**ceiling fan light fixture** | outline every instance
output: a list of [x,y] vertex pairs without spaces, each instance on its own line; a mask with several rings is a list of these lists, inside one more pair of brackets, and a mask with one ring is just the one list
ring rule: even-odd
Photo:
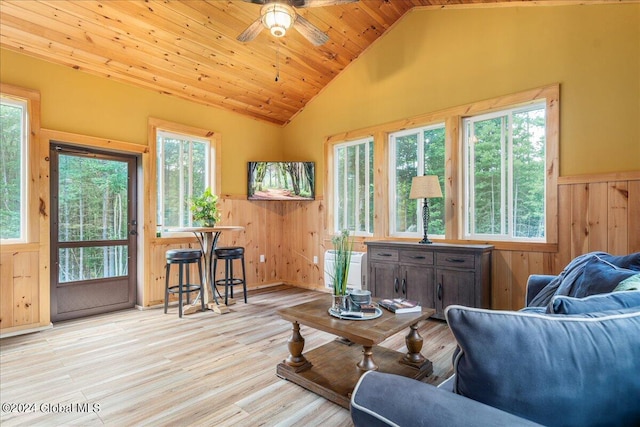
[[268,3],[261,9],[262,21],[263,25],[270,31],[273,36],[278,37],[284,36],[286,32],[292,25],[295,17],[295,12],[293,8],[288,5],[280,3]]

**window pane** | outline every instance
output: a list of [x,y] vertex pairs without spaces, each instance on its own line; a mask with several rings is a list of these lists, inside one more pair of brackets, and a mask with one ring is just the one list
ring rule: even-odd
[[502,205],[502,179],[503,160],[504,117],[474,122],[475,148],[473,184],[475,221],[474,228],[477,234],[499,234],[505,231],[502,226],[504,221]]
[[95,247],[65,248],[59,250],[59,283],[123,276],[128,275],[128,249],[126,245],[116,245],[118,246]]
[[443,198],[432,198],[428,200],[429,214],[428,235],[445,235],[445,208],[444,196],[446,196],[444,183],[445,173],[445,126],[427,129],[424,132],[424,175],[437,175],[443,195]]
[[395,169],[396,177],[395,184],[396,206],[396,219],[395,230],[399,232],[413,231],[418,232],[418,215],[417,213],[418,201],[409,198],[412,180],[412,178],[418,175],[418,134],[413,134],[396,138],[395,143]]
[[0,184],[0,239],[21,239],[24,226],[23,204],[26,200],[24,192],[25,182],[25,175],[23,154],[25,150],[26,141],[25,136],[26,103],[9,100],[3,98],[0,104],[0,127],[1,131],[0,158],[0,171],[2,178]]
[[467,158],[466,170],[467,180],[466,230],[468,235],[481,237],[486,236],[510,239],[545,239],[545,196],[546,126],[545,121],[546,109],[544,103],[522,108],[514,108],[465,120],[465,146]]
[[346,226],[348,230],[356,230],[355,225],[355,210],[357,193],[356,195],[356,178],[357,174],[356,165],[356,147],[352,146],[347,149],[346,173],[347,177],[346,184],[346,198],[347,212],[350,213],[347,217]]
[[126,219],[128,206],[127,188],[128,166],[125,162],[83,157],[72,155],[59,155],[59,173],[58,225],[60,242],[100,240],[128,239]]
[[544,110],[538,109],[531,111],[521,112],[513,114],[513,151],[514,219],[513,217],[515,237],[534,238],[543,238],[545,234],[545,207],[544,203],[545,197],[545,119]]
[[158,224],[164,227],[181,227],[193,225],[191,213],[189,209],[190,200],[193,196],[202,194],[209,185],[209,170],[208,172],[210,146],[208,141],[202,141],[158,131],[158,145],[157,149],[158,161]]
[[336,218],[336,225],[338,230],[346,229],[345,204],[347,198],[343,196],[346,192],[345,180],[346,172],[345,162],[346,154],[346,147],[339,147],[336,151],[336,187],[336,209],[337,213]]
[[[445,127],[443,123],[409,130],[390,135],[391,153],[392,162],[390,175],[391,189],[390,201],[391,235],[410,236],[418,237],[423,235],[423,219],[422,215],[424,200],[409,199],[413,177],[428,175],[437,175],[444,195],[444,177]],[[433,198],[428,201],[428,205],[430,217],[428,225],[428,234],[444,235],[444,198]]]
[[370,234],[373,222],[373,146],[372,140],[363,140],[334,146],[334,186],[335,190],[334,201],[334,213],[336,232],[346,229],[359,234]]

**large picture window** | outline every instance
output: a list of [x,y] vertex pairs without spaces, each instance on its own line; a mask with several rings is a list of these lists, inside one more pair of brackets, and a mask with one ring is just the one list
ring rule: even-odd
[[546,200],[545,196],[546,144],[546,103],[542,102],[527,106],[502,110],[497,112],[470,117],[463,120],[464,142],[465,233],[467,238],[477,239],[532,241],[544,241],[546,237]]
[[28,109],[28,100],[9,97],[3,95],[0,99],[0,173],[2,178],[0,182],[0,238],[6,242],[22,242],[26,240],[27,203],[28,199],[27,194],[27,156],[29,140]]
[[335,224],[335,231],[348,230],[355,235],[367,236],[373,234],[373,205],[374,201],[373,182],[373,138],[366,138],[333,145],[334,197],[333,201]]
[[159,228],[183,227],[192,226],[192,217],[189,207],[191,198],[196,195],[201,195],[207,187],[215,188],[212,182],[212,165],[216,162],[212,160],[215,155],[215,151],[210,140],[188,135],[175,133],[158,129],[156,139],[157,175],[157,223]]
[[[390,155],[389,176],[389,203],[390,235],[395,236],[418,237],[423,235],[423,228],[422,213],[423,205],[422,200],[409,199],[412,177],[424,175],[437,175],[444,195],[445,141],[445,127],[444,123],[429,126],[396,132],[389,134],[389,151]],[[430,217],[428,235],[445,237],[445,225],[444,198],[429,199],[429,209]]]

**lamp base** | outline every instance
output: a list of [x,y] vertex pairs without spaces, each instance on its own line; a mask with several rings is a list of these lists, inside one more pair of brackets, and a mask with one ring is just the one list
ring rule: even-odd
[[430,241],[427,237],[425,237],[420,241],[417,243],[422,244],[431,244],[434,242]]

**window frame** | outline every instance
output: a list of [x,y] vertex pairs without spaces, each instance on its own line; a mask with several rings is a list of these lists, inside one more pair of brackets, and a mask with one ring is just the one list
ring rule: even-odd
[[39,238],[39,208],[40,198],[35,196],[39,194],[37,186],[38,181],[40,142],[40,92],[3,83],[0,83],[0,94],[4,101],[23,103],[25,107],[23,114],[24,124],[21,147],[21,173],[22,177],[21,190],[21,205],[20,209],[21,221],[19,238],[5,239],[0,238],[3,248],[11,250],[12,245],[20,245],[37,242]]
[[[414,232],[398,231],[395,229],[396,225],[396,219],[397,195],[395,191],[397,181],[396,179],[397,175],[393,172],[396,161],[395,151],[396,138],[416,134],[418,138],[417,145],[417,176],[424,175],[425,170],[424,153],[424,135],[425,131],[442,128],[446,135],[446,124],[443,119],[438,122],[396,131],[388,133],[387,143],[388,145],[388,168],[389,172],[388,185],[389,199],[387,208],[389,213],[389,236],[394,237],[415,238],[422,239],[423,235],[423,225],[422,214],[424,206],[421,199],[414,200],[417,205],[416,214],[416,220],[417,230]],[[439,235],[429,234],[430,237],[437,239],[444,239],[445,235]],[[446,216],[445,218],[445,228],[446,226]],[[442,188],[444,196],[445,191]]]
[[149,150],[150,154],[149,181],[150,183],[148,196],[149,200],[149,206],[154,206],[153,211],[147,218],[149,229],[156,231],[156,237],[184,237],[191,236],[191,233],[171,232],[159,229],[158,218],[158,200],[157,196],[159,187],[157,166],[158,162],[157,139],[160,132],[178,137],[200,141],[209,141],[208,169],[208,185],[216,195],[220,195],[221,187],[221,137],[219,133],[211,130],[198,128],[184,125],[159,119],[149,118]]
[[[513,220],[513,179],[514,175],[513,162],[513,119],[514,114],[540,109],[544,108],[546,117],[546,105],[544,101],[537,100],[524,104],[512,106],[487,113],[479,114],[463,118],[461,128],[463,159],[462,166],[464,195],[463,200],[465,212],[463,220],[463,235],[466,240],[484,240],[538,243],[545,243],[547,229],[545,227],[545,237],[539,238],[528,238],[515,236]],[[509,117],[509,124],[506,129],[506,137],[502,143],[503,148],[507,153],[501,157],[501,229],[507,230],[503,233],[491,234],[476,233],[473,226],[475,219],[475,215],[469,208],[475,198],[471,190],[471,180],[475,170],[474,165],[470,164],[469,151],[475,152],[472,145],[470,151],[467,128],[467,123],[475,123],[502,117]],[[546,217],[547,208],[546,185],[544,191],[544,209],[543,216]],[[545,154],[546,152],[546,139],[545,141]],[[545,159],[545,171],[546,169],[546,157]]]
[[[366,136],[361,138],[344,141],[340,141],[333,144],[331,149],[332,157],[331,169],[332,171],[332,181],[334,189],[332,199],[332,212],[335,219],[332,229],[335,234],[338,234],[343,230],[339,229],[338,220],[338,208],[339,208],[337,187],[339,169],[334,166],[337,159],[337,150],[341,148],[353,147],[364,144],[365,146],[365,154],[369,154],[370,150],[374,150],[374,160],[375,158],[375,144],[373,136]],[[371,210],[375,208],[369,202],[369,195],[367,192],[366,197],[367,202],[365,208],[365,226],[366,230],[350,230],[352,236],[369,237],[374,235],[373,229],[375,230],[374,224],[370,220]],[[372,184],[369,177],[370,174],[366,174],[364,184],[365,188],[369,188]],[[365,156],[365,168],[369,170],[373,166],[370,162],[368,155]],[[356,200],[355,211],[357,214],[360,201]],[[373,184],[375,187],[375,176]],[[358,180],[355,186],[358,186]],[[345,162],[348,160],[345,157]]]
[[[374,232],[372,236],[355,239],[360,242],[368,238],[383,239],[392,238],[401,241],[415,242],[415,237],[410,238],[390,235],[390,203],[389,176],[390,172],[388,134],[410,128],[415,128],[439,122],[445,122],[445,167],[443,188],[445,208],[445,238],[433,240],[449,243],[475,244],[482,243],[493,244],[497,250],[535,250],[545,252],[557,252],[558,236],[558,200],[560,97],[560,84],[552,84],[532,89],[457,106],[408,118],[404,118],[391,122],[348,131],[326,137],[325,142],[325,163],[327,170],[325,177],[325,195],[328,207],[326,213],[327,229],[329,233],[334,233],[335,227],[333,207],[334,188],[333,177],[333,145],[337,143],[373,135],[374,145]],[[490,240],[484,239],[474,240],[464,237],[464,177],[462,171],[463,153],[462,132],[462,121],[465,117],[488,113],[538,101],[546,103],[546,150],[545,191],[546,209],[545,226],[546,238],[544,242]]]

